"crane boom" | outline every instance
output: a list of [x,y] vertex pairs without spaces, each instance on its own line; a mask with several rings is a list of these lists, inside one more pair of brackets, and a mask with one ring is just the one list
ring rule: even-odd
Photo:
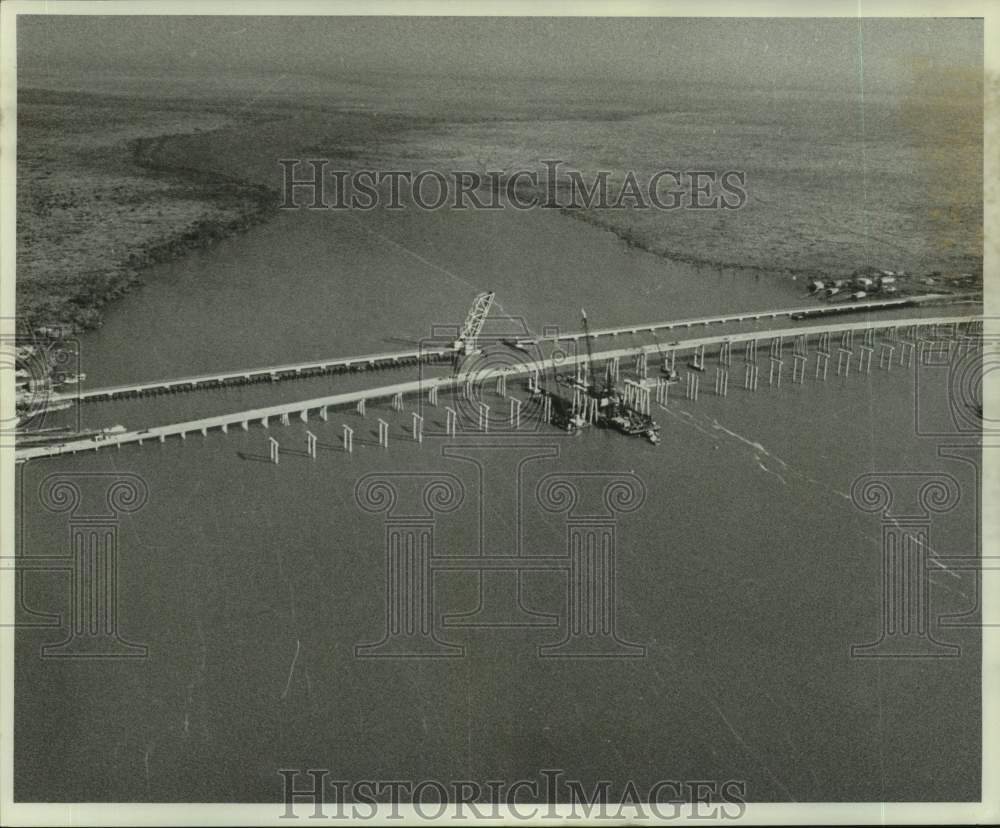
[[463,350],[466,354],[476,351],[476,341],[482,330],[495,296],[495,292],[489,291],[476,296],[468,313],[458,338],[455,344],[457,350]]
[[588,321],[585,309],[581,308],[582,320],[584,331],[584,336],[586,344],[588,360],[587,364],[588,371],[593,378],[593,360]]

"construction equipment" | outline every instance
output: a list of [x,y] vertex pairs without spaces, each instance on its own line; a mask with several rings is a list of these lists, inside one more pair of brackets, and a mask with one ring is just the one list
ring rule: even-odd
[[603,386],[599,386],[594,370],[591,340],[588,320],[585,309],[581,308],[582,320],[587,351],[587,368],[591,381],[587,389],[588,394],[597,399],[599,409],[603,409],[611,403],[615,397],[616,389],[613,381],[609,374],[605,376]]
[[459,353],[468,355],[478,353],[477,340],[481,332],[495,296],[493,291],[482,293],[476,296],[468,313],[458,338],[453,344],[454,350]]

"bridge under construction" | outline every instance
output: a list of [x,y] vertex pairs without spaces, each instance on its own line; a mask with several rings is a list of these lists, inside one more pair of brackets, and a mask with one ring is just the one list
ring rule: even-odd
[[[455,357],[475,349],[492,302],[492,293],[478,295],[456,340],[447,344],[425,343],[420,347],[401,351],[319,359],[285,364],[231,370],[103,387],[81,388],[69,393],[55,393],[48,395],[51,402],[96,402],[265,382],[274,382],[324,374],[346,373],[397,367],[419,363],[451,363]],[[517,339],[512,343],[524,350],[586,339],[593,341],[602,338],[681,331],[745,323],[764,322],[855,312],[895,310],[959,297],[928,294],[915,298],[819,305],[628,325],[593,330],[559,333],[534,339]]]
[[[520,427],[522,399],[508,390],[508,379],[525,378],[528,394],[539,399],[538,417],[553,423],[552,399],[558,394],[551,380],[559,371],[571,371],[572,412],[577,423],[596,422],[597,416],[593,379],[601,374],[616,381],[624,380],[624,400],[632,410],[649,415],[654,405],[668,406],[671,385],[690,400],[697,400],[703,378],[714,376],[714,394],[728,396],[731,380],[753,394],[765,375],[768,387],[786,382],[825,381],[831,369],[837,375],[870,374],[873,362],[882,370],[910,366],[930,350],[946,352],[948,359],[981,347],[982,324],[980,315],[952,315],[854,320],[687,337],[664,344],[638,344],[593,352],[590,341],[623,333],[704,326],[766,318],[801,318],[804,308],[663,323],[653,326],[631,326],[550,337],[551,341],[587,338],[587,353],[549,352],[517,342],[517,362],[493,362],[475,347],[493,294],[481,294],[459,339],[449,346],[327,360],[82,391],[72,398],[84,402],[177,390],[217,387],[231,381],[269,380],[313,372],[363,369],[388,365],[447,361],[456,367],[451,373],[197,419],[16,449],[18,462],[48,457],[203,435],[290,423],[291,418],[329,422],[333,413],[353,410],[364,417],[367,404],[390,400],[394,409],[402,412],[408,400],[413,407],[407,437],[421,443],[425,406],[438,407],[440,392],[451,390],[474,405],[476,431],[490,428],[489,407],[478,396],[486,383],[495,383],[498,394],[507,400],[506,425]],[[454,436],[459,428],[459,413],[447,406],[446,435]],[[353,451],[353,427],[343,423],[343,450]],[[379,419],[379,444],[388,448],[389,423]],[[272,461],[277,462],[280,452],[279,440],[269,435]],[[623,377],[622,360],[635,360],[631,377]],[[307,431],[309,455],[315,457],[316,435]],[[655,359],[661,360],[658,373],[649,375]],[[742,353],[742,372],[736,362]]]

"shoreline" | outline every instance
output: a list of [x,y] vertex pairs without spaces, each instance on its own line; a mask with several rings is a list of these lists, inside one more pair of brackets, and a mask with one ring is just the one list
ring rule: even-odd
[[[581,222],[614,234],[629,247],[649,253],[665,260],[706,267],[751,272],[756,275],[765,274],[770,275],[824,279],[846,278],[851,271],[850,265],[845,265],[841,271],[816,267],[794,267],[776,262],[769,264],[760,264],[752,262],[737,262],[687,254],[664,248],[658,248],[641,238],[641,234],[629,227],[622,227],[598,218],[591,212],[571,207],[559,207],[559,212]],[[983,292],[983,265],[980,257],[978,265],[970,274],[974,281],[974,285],[949,284],[947,279],[944,286],[950,289],[971,289]],[[926,275],[941,276],[942,270],[931,270]]]
[[[209,133],[225,127],[227,122],[197,108],[177,111],[157,109],[144,102],[135,104],[138,113],[116,99],[102,110],[100,98],[83,108],[59,95],[40,93],[23,101],[19,119],[23,132],[18,146],[17,297],[19,326],[25,331],[46,330],[79,333],[103,325],[103,308],[143,284],[144,270],[242,233],[269,219],[277,205],[277,193],[266,186],[217,173],[166,163],[155,150],[193,131]],[[67,118],[78,128],[70,141],[52,132],[47,122]],[[106,116],[114,137],[104,140],[93,124]],[[150,126],[167,129],[150,136]]]
[[[43,140],[50,113],[82,119],[84,146],[56,142],[52,153],[30,151],[28,161],[22,158],[31,138],[19,150],[19,185],[29,191],[37,184],[40,196],[29,195],[27,208],[18,204],[18,316],[29,329],[47,327],[84,331],[102,326],[104,307],[143,283],[144,270],[241,234],[276,215],[280,196],[274,181],[249,167],[245,176],[230,153],[223,134],[234,129],[231,117],[220,120],[215,107],[197,103],[163,109],[148,101],[133,102],[98,97],[84,108],[61,94],[41,92],[25,101],[29,128],[38,122]],[[857,257],[819,267],[803,250],[801,266],[790,262],[791,249],[772,249],[766,236],[741,247],[738,235],[725,244],[726,228],[699,228],[687,219],[667,234],[644,217],[618,211],[605,217],[587,209],[558,206],[559,214],[612,234],[628,246],[666,261],[796,281],[817,278],[842,279],[858,266]],[[350,157],[355,142],[368,137],[390,158],[407,148],[393,137],[407,126],[394,120],[391,129],[369,114],[351,116],[354,123],[327,148],[324,121],[315,126],[318,147],[338,157]],[[983,290],[982,258],[970,253],[960,267],[908,271],[911,276],[934,277],[933,290]],[[106,113],[113,127],[120,124],[128,135],[114,142],[94,142],[94,120]],[[431,164],[435,160],[419,146],[417,159],[408,151],[399,155],[400,163]],[[64,164],[64,181],[52,181],[47,165]],[[68,214],[50,216],[52,202],[70,202]],[[58,236],[44,226],[61,222],[77,226]],[[78,189],[91,173],[98,175],[96,192]],[[897,266],[891,254],[876,265],[896,271]],[[38,222],[22,240],[21,220]],[[255,124],[247,122],[238,131],[253,132]],[[276,137],[285,144],[289,136],[281,129]],[[138,128],[130,119],[137,113],[142,119]],[[168,128],[152,135],[148,126]],[[926,292],[925,285],[912,284],[917,292]],[[39,279],[30,271],[38,263]],[[379,135],[368,132],[377,125]],[[264,119],[274,120],[273,110]]]

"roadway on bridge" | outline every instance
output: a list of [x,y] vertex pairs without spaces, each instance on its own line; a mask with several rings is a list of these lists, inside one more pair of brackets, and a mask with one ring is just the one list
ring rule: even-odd
[[[450,350],[445,343],[427,343],[416,349],[358,355],[347,355],[283,364],[240,368],[102,387],[81,387],[52,395],[52,401],[95,402],[167,392],[186,392],[263,381],[285,381],[323,373],[340,376],[346,371],[390,368],[419,360],[429,362],[446,359]],[[969,300],[964,296],[928,295],[909,298],[840,303],[818,303],[782,309],[763,310],[591,329],[590,334],[592,345],[605,347],[606,340],[614,340],[618,345],[673,341],[701,328],[721,332],[770,328],[781,322],[802,314],[813,314],[837,320],[845,315],[870,314],[872,318],[889,318],[903,314],[909,316],[936,312],[930,307],[915,308],[914,303],[935,307],[944,301]],[[534,341],[543,349],[585,348],[585,337],[583,331],[569,331],[549,336],[538,336]],[[814,318],[803,324],[815,323],[819,319]]]
[[[120,424],[131,429],[154,423],[184,421],[271,406],[292,399],[306,399],[429,377],[450,375],[451,363],[399,363],[413,357],[415,350],[339,358],[226,372],[225,376],[265,376],[279,371],[284,381],[218,385],[206,382],[193,391],[188,389],[189,378],[175,378],[172,392],[161,390],[166,381],[155,381],[121,388],[144,388],[143,395],[130,394],[111,401],[95,396],[87,403],[65,411],[46,415],[44,425],[88,429],[100,428]],[[667,348],[670,342],[707,331],[721,335],[772,329],[776,320],[817,306],[804,304],[801,308],[762,312],[756,311],[750,315],[765,317],[758,321],[734,322],[732,315],[674,321],[657,332],[622,333],[617,336],[602,336],[591,341],[595,350],[659,345]],[[481,361],[514,364],[530,359],[549,357],[558,351],[570,354],[586,354],[584,340],[543,341],[525,353],[486,336],[482,341],[487,356]],[[831,323],[847,319],[859,323],[940,313],[971,314],[981,312],[981,304],[930,305],[914,308],[889,307],[876,312],[852,314],[848,317],[831,317]],[[308,370],[323,364],[351,362],[368,366],[373,361],[382,368],[372,371],[309,375]],[[814,322],[785,322],[790,325],[818,324]],[[202,379],[219,375],[201,374]],[[303,368],[303,374],[295,374],[297,368]]]
[[[329,410],[352,405],[362,398],[370,401],[385,400],[397,394],[409,396],[426,394],[433,387],[443,390],[454,388],[459,379],[452,375],[443,373],[419,379],[337,393],[294,402],[289,402],[184,421],[167,425],[133,429],[103,440],[85,439],[41,447],[19,449],[17,455],[19,461],[118,445],[165,439],[217,429],[242,428],[246,430],[257,423],[266,425],[278,418],[296,416],[306,420],[310,416],[325,416]],[[969,315],[849,321],[763,330],[686,337],[666,346],[667,350],[689,351],[700,346],[717,349],[722,342],[730,342],[735,349],[750,341],[765,343],[778,336],[787,341],[802,335],[815,337],[826,331],[834,336],[849,330],[903,328],[918,322],[924,325],[951,324],[969,320]],[[573,370],[574,363],[588,359],[586,353],[546,356],[533,360],[524,359],[506,364],[485,360],[475,375],[479,381],[488,382],[499,370],[509,371],[514,376],[525,376],[534,368],[544,373],[551,370]],[[654,355],[665,350],[662,344],[594,349],[593,361],[602,362],[616,358],[627,359],[640,352]],[[414,407],[410,398],[407,408]]]

